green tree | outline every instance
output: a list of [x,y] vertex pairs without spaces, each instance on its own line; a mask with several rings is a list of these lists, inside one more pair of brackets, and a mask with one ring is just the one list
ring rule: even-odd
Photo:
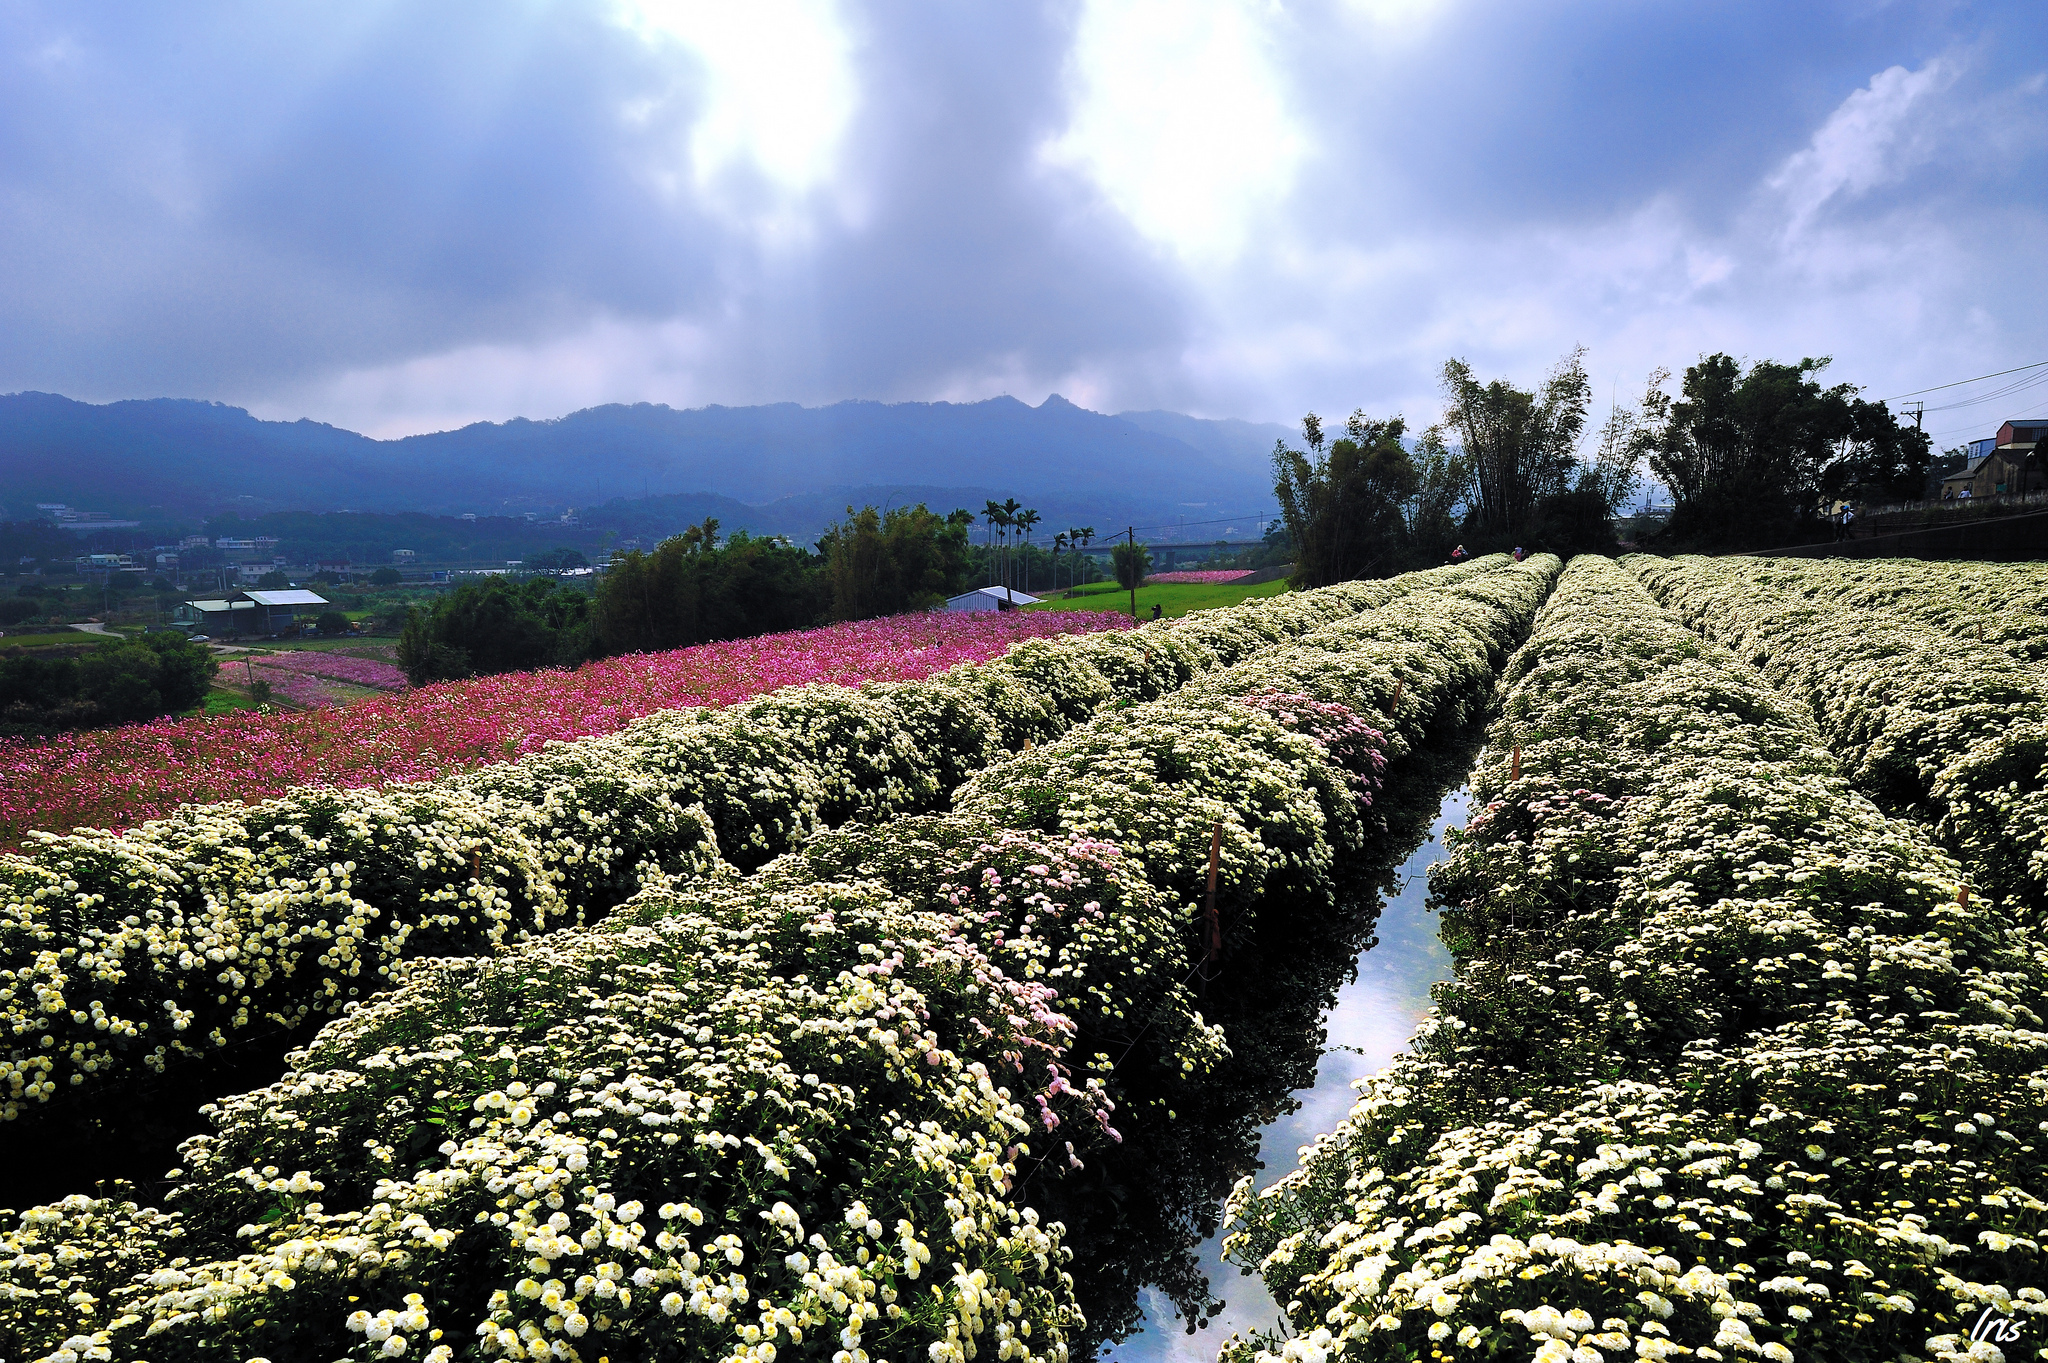
[[1125,541],[1114,543],[1111,552],[1112,564],[1116,580],[1121,587],[1130,590],[1142,585],[1152,566],[1149,548],[1145,544]]
[[1418,473],[1401,440],[1406,426],[1401,416],[1377,422],[1358,410],[1347,421],[1344,435],[1324,450],[1325,435],[1321,420],[1312,412],[1302,421],[1306,453],[1278,441],[1273,458],[1276,497],[1296,551],[1294,585],[1312,587],[1398,571],[1406,560],[1408,536],[1404,510],[1419,490]]
[[1823,389],[1817,377],[1831,362],[1828,357],[1806,358],[1794,365],[1762,359],[1745,370],[1732,356],[1714,353],[1687,369],[1677,398],[1664,391],[1670,376],[1661,370],[1650,378],[1633,444],[1673,493],[1675,505],[1668,533],[1676,541],[1708,547],[1765,545],[1793,533],[1825,503],[1844,496],[1920,496],[1931,464],[1931,442],[1921,430],[1902,426],[1883,404],[1864,401],[1847,382]]
[[881,512],[871,505],[857,511],[849,505],[846,520],[829,528],[817,545],[825,563],[833,620],[851,620],[937,607],[967,586],[971,557],[969,535],[974,513],[960,509],[942,518],[923,504]]
[[1421,433],[1411,457],[1416,476],[1415,493],[1404,509],[1412,565],[1420,566],[1445,562],[1459,539],[1458,515],[1468,506],[1471,483],[1470,461],[1462,451],[1446,446],[1441,426],[1432,426]]
[[480,582],[468,582],[435,601],[430,608],[415,607],[409,614],[398,647],[398,660],[415,686],[439,680],[556,666],[571,666],[587,657],[591,648],[590,599],[583,593],[561,587],[555,579],[539,578],[517,584],[499,576]]
[[323,635],[335,636],[350,633],[350,621],[345,614],[337,610],[321,612],[316,621],[316,629]]
[[646,552],[635,551],[616,558],[599,587],[592,613],[596,651],[607,654],[670,649],[699,643],[812,626],[825,616],[830,597],[821,559],[781,540],[757,539],[740,532],[720,546],[717,520],[708,520]]
[[1573,490],[1581,467],[1576,451],[1591,409],[1591,388],[1580,347],[1573,350],[1555,368],[1539,392],[1529,392],[1501,379],[1481,384],[1463,359],[1447,360],[1441,374],[1447,406],[1442,423],[1456,437],[1469,464],[1475,525],[1482,540],[1497,546],[1530,540],[1540,499]]
[[193,707],[203,698],[219,665],[210,650],[174,632],[106,642],[80,651],[18,652],[0,659],[0,723],[13,732],[42,732],[145,721]]
[[256,585],[258,590],[277,590],[286,588],[290,585],[288,577],[283,571],[273,570],[262,574]]
[[522,567],[531,571],[552,572],[589,567],[588,560],[580,550],[565,546],[541,551],[527,556],[522,560]]
[[398,569],[387,565],[378,568],[371,573],[369,580],[374,586],[389,586],[396,585],[402,581],[402,575]]

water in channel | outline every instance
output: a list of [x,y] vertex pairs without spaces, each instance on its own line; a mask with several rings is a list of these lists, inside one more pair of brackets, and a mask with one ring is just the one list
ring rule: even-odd
[[[1469,814],[1469,791],[1461,785],[1444,796],[1429,831],[1398,871],[1398,890],[1386,898],[1376,927],[1378,943],[1357,958],[1357,978],[1344,987],[1326,1018],[1326,1041],[1313,1088],[1296,1094],[1302,1106],[1267,1126],[1260,1132],[1261,1187],[1297,1167],[1299,1150],[1340,1123],[1353,1104],[1353,1081],[1383,1067],[1405,1046],[1430,1006],[1430,986],[1451,976],[1451,960],[1438,937],[1436,916],[1426,908],[1426,870],[1446,855],[1445,828],[1463,826]],[[1144,1291],[1144,1324],[1139,1332],[1105,1352],[1112,1363],[1213,1363],[1220,1345],[1231,1333],[1273,1328],[1282,1315],[1260,1280],[1221,1260],[1220,1235],[1207,1240],[1199,1252],[1213,1291],[1226,1307],[1205,1329],[1189,1334],[1169,1303],[1153,1289]]]

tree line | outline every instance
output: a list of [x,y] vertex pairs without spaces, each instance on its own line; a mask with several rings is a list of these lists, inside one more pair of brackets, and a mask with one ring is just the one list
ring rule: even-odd
[[1297,587],[1386,575],[1468,554],[1520,549],[1563,553],[1613,551],[1615,518],[1636,491],[1644,466],[1671,490],[1675,508],[1659,542],[1682,548],[1762,547],[1816,534],[1825,508],[1837,501],[1921,496],[1931,467],[1930,441],[1847,383],[1821,386],[1828,358],[1742,363],[1724,354],[1708,355],[1686,370],[1674,395],[1668,370],[1652,373],[1640,402],[1616,404],[1585,450],[1593,399],[1582,346],[1568,353],[1538,387],[1524,389],[1505,379],[1481,380],[1464,359],[1447,360],[1439,374],[1445,404],[1442,418],[1411,439],[1403,416],[1376,419],[1357,409],[1337,435],[1313,413],[1304,418],[1300,449],[1278,441],[1273,458],[1276,498],[1295,554]]
[[752,536],[743,531],[722,538],[718,520],[710,517],[651,549],[618,555],[590,593],[550,578],[470,582],[410,612],[399,642],[399,661],[414,684],[512,670],[565,665],[624,653],[654,651],[940,606],[982,576],[988,555],[969,542],[975,514],[963,509],[942,516],[921,503],[907,508],[854,507],[809,550],[780,538]]

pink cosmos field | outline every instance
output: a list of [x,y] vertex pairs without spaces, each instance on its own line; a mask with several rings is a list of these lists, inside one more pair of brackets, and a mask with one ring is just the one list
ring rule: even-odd
[[1190,570],[1151,574],[1146,579],[1147,584],[1167,584],[1178,583],[1214,585],[1232,583],[1253,575],[1253,570]]
[[[308,650],[280,653],[253,659],[255,667],[281,670],[388,691],[404,690],[406,683],[405,672],[390,662]],[[275,686],[279,680],[273,675],[270,679]]]
[[[356,787],[430,778],[509,759],[553,741],[607,733],[657,710],[691,706],[721,707],[778,688],[816,682],[839,684],[919,679],[963,662],[991,659],[1023,639],[1130,627],[1130,620],[1115,612],[930,612],[604,660],[571,671],[548,670],[442,683],[334,708],[268,714],[248,711],[208,718],[171,720],[34,740],[0,740],[0,846],[18,846],[28,832],[90,826],[119,830],[168,813],[180,804],[266,798],[300,785]],[[271,665],[273,686],[288,680],[318,686],[316,678]]]

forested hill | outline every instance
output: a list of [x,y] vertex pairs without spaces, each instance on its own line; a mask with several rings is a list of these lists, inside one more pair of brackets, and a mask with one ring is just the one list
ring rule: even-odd
[[995,488],[1024,499],[1051,494],[1106,499],[1159,512],[1198,503],[1231,514],[1271,501],[1266,457],[1280,428],[1148,412],[1122,417],[1087,411],[1055,395],[1036,408],[1009,397],[968,404],[846,402],[818,409],[794,405],[680,410],[649,404],[592,408],[547,421],[517,419],[384,442],[312,421],[272,422],[217,403],[164,399],[92,405],[45,393],[0,395],[0,499],[14,515],[29,514],[35,502],[60,502],[115,514],[205,515],[224,510],[405,510],[484,513],[598,504],[618,498],[695,492],[754,504],[850,484]]

